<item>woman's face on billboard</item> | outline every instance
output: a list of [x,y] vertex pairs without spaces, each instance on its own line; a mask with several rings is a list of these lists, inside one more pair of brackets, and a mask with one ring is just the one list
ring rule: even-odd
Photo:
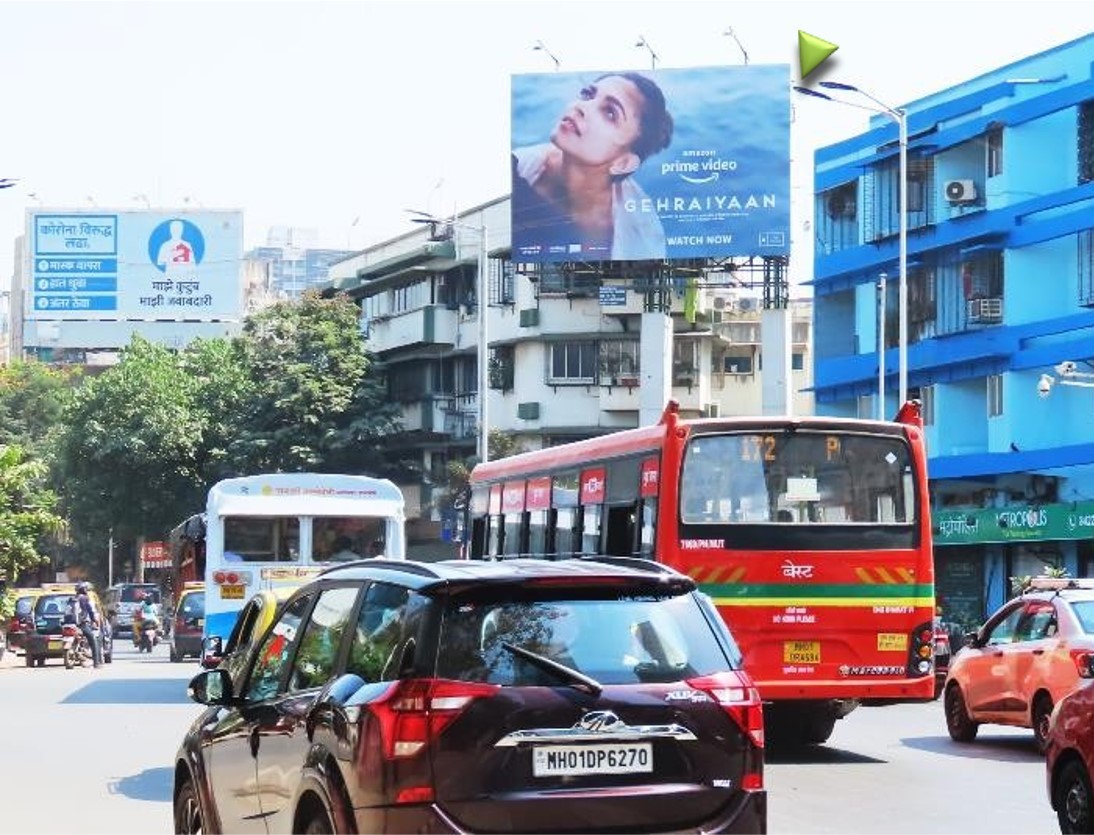
[[606,76],[580,90],[578,97],[564,112],[551,135],[551,140],[561,151],[588,166],[611,166],[611,173],[617,175],[629,173],[638,167],[640,160],[630,149],[640,134],[642,110],[645,104],[642,94],[634,83],[619,76]]

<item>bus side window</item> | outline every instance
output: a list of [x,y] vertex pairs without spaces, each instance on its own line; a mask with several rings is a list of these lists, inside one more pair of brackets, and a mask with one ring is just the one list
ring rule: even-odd
[[607,519],[605,527],[605,544],[604,553],[612,555],[627,556],[632,556],[637,552],[636,531],[636,503],[623,506],[608,506],[607,511]]
[[483,557],[485,549],[484,547],[486,527],[486,516],[474,517],[471,522],[470,553],[470,558],[475,559]]
[[603,509],[602,505],[584,505],[582,511],[581,554],[601,554],[601,520]]
[[547,524],[549,516],[549,511],[543,510],[533,510],[526,514],[528,520],[526,528],[527,536],[527,544],[525,548],[526,553],[537,556],[550,553],[547,547]]
[[498,556],[502,553],[503,541],[503,516],[499,515],[488,516],[488,538],[487,542],[486,555],[492,557]]
[[656,503],[656,499],[650,499],[639,502],[639,516],[641,520],[641,526],[639,532],[639,553],[641,557],[655,558]]
[[555,541],[556,546],[554,552],[559,555],[566,555],[574,553],[577,549],[575,546],[576,508],[570,507],[556,508],[555,515],[557,523],[555,529],[556,534]]

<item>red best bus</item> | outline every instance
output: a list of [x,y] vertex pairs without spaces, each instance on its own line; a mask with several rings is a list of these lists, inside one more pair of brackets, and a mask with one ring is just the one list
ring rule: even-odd
[[468,555],[472,558],[605,554],[653,558],[693,577],[716,604],[744,652],[745,665],[764,698],[767,733],[773,740],[793,744],[823,743],[837,721],[860,704],[882,705],[933,698],[934,576],[924,440],[918,403],[908,402],[893,422],[819,417],[754,417],[684,420],[671,400],[659,424],[527,453],[477,466],[471,476]]

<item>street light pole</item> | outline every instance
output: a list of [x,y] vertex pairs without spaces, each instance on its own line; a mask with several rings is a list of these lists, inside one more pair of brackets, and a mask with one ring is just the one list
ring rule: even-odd
[[489,454],[488,437],[488,407],[487,403],[489,387],[488,360],[488,331],[487,322],[488,300],[488,283],[487,228],[484,221],[478,229],[479,235],[478,265],[479,327],[477,353],[479,378],[479,459],[481,463],[487,462]]
[[907,209],[908,197],[907,152],[908,143],[907,112],[901,108],[892,108],[869,93],[852,85],[833,81],[819,81],[819,86],[830,89],[859,93],[873,102],[878,107],[871,107],[835,98],[819,91],[799,86],[793,87],[796,92],[887,116],[898,126],[899,165],[898,274],[898,409],[907,401],[908,389],[908,361],[907,357],[908,337],[907,242]]

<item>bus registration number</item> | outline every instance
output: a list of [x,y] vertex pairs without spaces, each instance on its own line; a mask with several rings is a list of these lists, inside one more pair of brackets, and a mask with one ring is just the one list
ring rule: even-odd
[[820,642],[812,641],[785,641],[784,646],[784,663],[791,664],[819,664],[821,660]]
[[220,595],[221,599],[244,599],[244,586],[241,584],[235,584],[233,585],[220,585]]
[[653,772],[652,747],[651,743],[625,743],[614,745],[569,746],[538,746],[533,748],[533,776],[539,777],[639,773]]

